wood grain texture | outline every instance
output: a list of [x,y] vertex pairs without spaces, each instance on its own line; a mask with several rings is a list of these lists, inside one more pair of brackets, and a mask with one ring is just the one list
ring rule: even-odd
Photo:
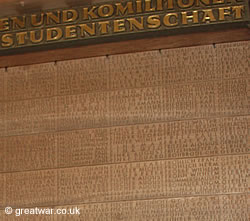
[[6,195],[5,200],[2,205],[5,207],[9,206],[14,207],[21,208],[29,206],[34,206],[34,207],[38,205],[42,206],[47,205],[54,205],[56,201],[57,193],[57,173],[53,169],[49,171],[39,171],[33,172],[15,173],[3,174],[5,181],[6,185],[4,191]]
[[31,170],[51,168],[57,168],[57,155],[56,136],[53,134],[40,134],[38,135],[19,136],[11,137],[6,137],[0,140],[0,149],[2,153],[5,165],[4,167],[4,171],[18,171]]
[[45,64],[10,68],[7,71],[5,81],[6,86],[5,93],[5,97],[6,101],[19,100],[23,100],[33,98],[39,98],[55,96],[56,94],[56,71],[54,63],[49,63]]
[[5,73],[5,69],[0,69],[0,102],[2,102],[5,98],[5,93],[4,95],[5,87],[5,75],[4,77]]
[[200,118],[218,117],[240,115],[245,115],[249,114],[248,84],[249,78],[232,80],[204,82],[199,83],[166,85],[165,87],[157,87],[128,89],[116,91],[90,93],[75,95],[71,95],[47,98],[8,102],[2,103],[0,108],[1,130],[2,136],[7,136],[38,133],[45,132],[51,132],[59,130],[72,130],[88,128],[135,124],[140,124],[154,122],[181,120]]
[[250,139],[249,132],[250,117],[231,117],[229,118],[221,118],[181,121],[127,126],[123,126],[95,129],[87,129],[83,130],[44,134],[4,137],[0,138],[0,155],[2,160],[0,162],[0,172],[8,172],[67,167],[94,165],[103,165],[107,164],[136,162],[152,160],[156,160],[199,157],[238,154],[244,154],[249,152]]
[[192,83],[226,79],[245,78],[249,77],[250,62],[248,58],[250,55],[250,45],[248,41],[227,44],[218,44],[215,48],[211,45],[199,47],[189,47],[174,49],[161,50],[161,52],[155,51],[117,55],[107,57],[101,57],[58,62],[54,65],[50,63],[17,67],[5,69],[0,69],[1,85],[1,99],[7,99],[15,100],[37,98],[63,95],[80,94],[92,92],[115,90],[135,88],[152,87],[161,86],[174,83]]
[[[208,220],[206,221],[216,220],[248,220],[247,203],[247,196],[241,195],[220,195],[222,196],[193,197],[169,199],[138,201],[125,202],[101,204],[80,205],[81,215],[79,216],[58,216],[59,220],[65,221],[69,219],[75,221],[85,220],[92,221],[101,219],[106,221],[113,220],[136,221],[148,221],[157,220],[161,221],[182,220],[184,216],[188,220]],[[68,208],[75,208],[72,206]]]
[[[42,97],[43,94],[39,94],[36,91],[47,89],[49,91],[43,96],[61,95],[90,92],[92,91],[120,89],[139,87],[163,85],[162,79],[167,83],[194,82],[199,81],[229,79],[248,76],[249,64],[248,58],[250,45],[248,41],[229,44],[218,44],[215,49],[212,45],[199,47],[191,47],[163,50],[160,53],[156,51],[150,52],[145,52],[111,56],[107,59],[104,57],[85,59],[63,62],[59,62],[55,65],[49,63],[16,68],[0,69],[2,79],[7,71],[4,83],[2,80],[1,94],[5,93],[5,97],[9,97],[14,100],[16,94],[28,93],[30,97],[20,97],[15,99],[25,99],[29,98]],[[36,88],[38,85],[34,78],[41,81],[40,89]],[[52,91],[58,86],[58,91]],[[181,67],[178,63],[182,63]],[[51,83],[56,78],[55,82]],[[6,88],[3,87],[6,83]],[[240,65],[234,65],[239,63]]]
[[54,216],[20,216],[20,220],[43,220],[47,221],[82,220],[125,220],[129,221],[176,220],[223,220],[244,221],[249,219],[247,204],[249,196],[249,175],[250,117],[250,86],[249,41],[242,42],[171,49],[75,60],[0,69],[0,220],[16,220],[15,215],[6,216],[3,210],[5,206],[11,206],[15,208],[34,207],[70,209],[76,207],[81,209],[81,216],[58,215]]
[[243,41],[250,40],[250,31],[246,27],[241,29],[236,29],[224,30],[213,32],[204,32],[183,34],[172,36],[168,36],[156,38],[148,38],[136,40],[125,41],[83,46],[81,47],[60,49],[30,53],[21,54],[5,56],[1,56],[0,63],[0,68],[24,65],[66,60],[93,57],[108,55],[120,54],[154,50],[174,48],[192,46],[215,44],[229,42]]
[[248,169],[249,155],[239,155],[237,156],[231,156],[209,157],[201,158],[146,162],[88,167],[81,167],[64,169],[1,174],[6,178],[6,185],[4,191],[6,196],[2,206],[21,207],[26,207],[60,205],[116,201],[177,197],[208,195],[219,194],[242,193],[247,193],[248,189],[248,183],[247,179],[248,173]]
[[108,59],[105,57],[99,57],[95,58],[80,59],[73,61],[69,61],[57,62],[56,66],[57,80],[57,95],[62,95],[81,94],[90,92],[105,91],[110,89],[109,83],[110,71],[111,66]]
[[55,131],[56,127],[55,123],[56,113],[56,98],[46,98],[44,99],[27,100],[12,102],[7,102],[2,105],[5,109],[5,113],[4,117],[6,121],[6,135],[13,135],[28,134],[39,133],[44,132]]
[[163,73],[163,79],[166,84],[189,82],[209,81],[214,80],[223,80],[238,78],[249,77],[250,64],[249,60],[250,52],[250,44],[246,42],[239,42],[231,44],[218,44],[215,46],[210,45],[199,47],[187,47],[175,49],[161,51],[162,55],[161,70]]
[[[1,170],[8,171],[15,171],[102,164],[151,160],[222,154],[246,153],[249,137],[247,130],[249,123],[249,97],[250,93],[249,75],[249,41],[226,44],[220,44],[216,46],[204,46],[163,50],[159,52],[149,52],[121,55],[113,55],[108,58],[102,57],[59,62],[55,65],[51,63],[10,68],[6,71],[1,68],[4,99],[0,104],[0,141],[3,158],[1,165],[6,164]],[[172,145],[183,149],[178,152],[171,151]],[[180,135],[175,128],[184,128],[188,128]],[[205,148],[202,152],[197,151],[201,144]],[[184,136],[189,138],[179,141],[180,137]],[[217,128],[213,134],[209,133],[213,128]],[[247,117],[229,117],[243,115]],[[226,128],[231,128],[231,132],[227,132]],[[188,129],[198,131],[190,133]],[[39,155],[44,157],[39,161]],[[236,67],[237,61],[241,64]],[[233,151],[234,147],[238,152]],[[101,129],[91,129],[92,127]]]
[[[0,196],[0,208],[3,208],[4,206],[4,204],[6,196],[6,192],[4,191],[6,188],[6,182],[4,174],[0,173],[0,183],[1,187]],[[1,218],[1,214],[0,212],[0,216]],[[2,157],[1,159],[3,159]]]
[[[109,221],[117,220],[132,221],[150,221],[154,220],[165,221],[170,221],[175,218],[180,220],[184,217],[190,220],[204,220],[208,221],[215,220],[230,220],[234,221],[243,220],[247,220],[248,218],[247,196],[242,194],[236,194],[232,195],[207,196],[197,197],[191,197],[167,199],[150,200],[140,201],[117,202],[113,203],[103,203],[78,205],[59,207],[53,207],[54,210],[59,209],[72,211],[76,208],[80,209],[80,215],[56,215],[50,216],[42,215],[38,216],[28,215],[18,217],[18,219],[24,221],[28,220],[51,221],[68,221],[66,220],[79,221],[85,220],[92,221],[102,220]],[[17,218],[14,214],[10,216],[5,215],[3,211],[0,210],[0,218],[2,212],[2,217],[7,221],[12,221],[17,219]]]

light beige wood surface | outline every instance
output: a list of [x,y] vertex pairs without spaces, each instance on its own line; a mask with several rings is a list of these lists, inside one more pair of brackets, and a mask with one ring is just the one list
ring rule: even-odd
[[192,47],[126,54],[40,64],[0,69],[0,220],[17,220],[15,214],[8,216],[4,214],[4,207],[22,208],[47,207],[52,209],[80,207],[81,215],[21,216],[18,220],[111,220],[141,221],[164,220],[209,220],[236,221],[249,219],[247,204],[249,193],[248,171],[250,138],[249,132],[250,84],[249,41]]

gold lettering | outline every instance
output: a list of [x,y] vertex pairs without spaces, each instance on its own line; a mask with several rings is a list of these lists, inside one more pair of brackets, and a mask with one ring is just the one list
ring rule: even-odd
[[128,18],[127,21],[129,21],[130,25],[130,31],[133,31],[135,26],[137,29],[142,30],[144,29],[143,22],[143,20],[144,22],[143,17],[140,17],[141,22],[140,22],[135,18]]
[[[163,22],[165,26],[177,26],[178,24],[178,14],[176,13],[169,13],[165,15],[163,19]],[[175,21],[174,22],[170,20],[172,19],[170,18],[174,18]]]
[[51,22],[57,23],[55,24],[60,24],[60,11],[58,11],[60,10],[56,11],[57,15],[52,12],[48,12],[46,13],[47,19],[47,25],[54,24]]
[[136,9],[137,13],[141,13],[142,11],[142,4],[141,0],[137,0],[139,1],[136,1],[136,5],[137,5]]
[[76,21],[76,20],[78,17],[78,12],[76,10],[72,9],[68,10],[63,10],[63,21],[64,23],[68,22],[72,22]]
[[100,25],[101,29],[101,34],[107,34],[108,33],[108,29],[109,21],[105,21],[97,23]]
[[157,0],[157,10],[160,10],[158,11],[163,10],[163,0]]
[[96,27],[95,23],[91,23],[92,27],[89,27],[88,24],[83,24],[79,25],[81,29],[81,36],[83,37],[85,36],[84,32],[86,32],[91,36],[97,35],[96,34]]
[[213,13],[212,9],[204,9],[203,12],[204,12],[204,16],[202,20],[202,22],[210,21],[214,22],[212,21],[216,21],[216,20]]
[[14,30],[17,29],[21,29],[25,28],[26,18],[25,16],[22,16],[22,20],[19,18],[15,17],[11,17],[12,23],[12,27]]
[[119,19],[121,20],[114,20],[114,32],[124,32],[126,30],[125,27],[125,20],[123,19]]
[[38,39],[36,39],[36,31],[32,31],[30,33],[30,39],[32,43],[39,43],[43,41],[44,34],[43,30],[36,30],[39,31],[40,31],[40,38]]
[[179,0],[177,1],[178,7],[183,8],[188,8],[192,6],[193,6],[194,2],[194,0],[188,0],[187,3],[184,3],[184,0]]
[[123,3],[117,3],[115,4],[117,9],[116,11],[116,15],[125,15],[126,11],[128,14],[133,14],[134,12],[132,2],[127,2],[126,6],[125,7],[121,4]]
[[121,20],[114,20],[114,32],[124,32],[125,30],[125,20],[123,19],[119,19]]
[[198,11],[193,11],[192,13],[194,14],[190,15],[187,15],[187,12],[181,12],[182,16],[182,24],[188,24],[188,20],[191,19],[192,19],[192,23],[199,23],[198,18]]
[[152,8],[151,5],[151,0],[145,0],[145,10],[146,12],[150,12],[155,11],[155,8]]
[[174,7],[173,0],[167,0],[167,9],[173,9]]
[[213,4],[221,4],[225,3],[225,0],[213,0]]
[[244,6],[234,6],[233,5],[232,10],[235,14],[234,18],[237,19],[241,19],[242,17],[242,13],[244,9]]
[[34,15],[36,14],[31,15],[31,25],[35,27],[40,26],[43,24],[44,20],[44,13],[41,13],[40,21],[37,21],[37,19],[38,15]]
[[149,16],[147,19],[147,20],[148,25],[149,23],[148,28],[159,28],[161,24],[160,20],[160,16],[158,15],[151,15],[153,16]]
[[56,28],[48,28],[47,31],[47,41],[53,41],[60,40],[62,38],[63,34],[61,28],[60,28],[54,27]]
[[84,20],[89,19],[89,16],[92,20],[94,18],[98,18],[98,17],[94,12],[97,7],[95,6],[93,6],[90,11],[88,8],[83,8],[83,18]]
[[[101,5],[98,9],[98,13],[100,17],[106,17],[104,18],[112,16],[114,12],[114,10],[113,6],[109,4],[104,4],[106,5]],[[107,10],[109,11],[105,11],[105,9]]]
[[13,35],[11,34],[5,34],[3,35],[2,36],[2,46],[5,47],[11,47],[14,43],[13,39]]
[[75,25],[71,26],[66,26],[65,29],[65,38],[69,39],[70,38],[76,38],[77,36],[77,30]]
[[25,41],[27,36],[27,32],[21,32],[16,34],[17,37],[17,41],[18,45],[23,45],[27,42]]
[[224,21],[225,19],[225,15],[228,16],[230,16],[231,12],[230,14],[230,9],[232,8],[229,7],[222,7],[224,8],[219,8],[219,19],[220,21]]
[[0,20],[0,31],[4,31],[9,30],[10,26],[9,28],[9,22],[8,18],[3,18],[1,19]]

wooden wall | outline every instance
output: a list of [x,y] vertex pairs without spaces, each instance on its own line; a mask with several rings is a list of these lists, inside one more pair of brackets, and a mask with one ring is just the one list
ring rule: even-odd
[[[163,50],[57,62],[0,69],[0,220],[48,220],[62,221],[71,220],[86,221],[99,220],[115,221],[194,220],[205,221],[219,220],[245,221],[250,219],[247,205],[249,194],[250,100],[250,41]],[[47,207],[52,208],[69,208],[77,206],[81,209],[81,215],[27,216],[4,215],[4,209],[8,206],[19,208]]]

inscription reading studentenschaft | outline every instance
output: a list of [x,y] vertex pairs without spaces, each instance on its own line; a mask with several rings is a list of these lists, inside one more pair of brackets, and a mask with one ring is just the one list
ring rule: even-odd
[[181,30],[187,27],[210,26],[215,24],[236,23],[246,22],[248,19],[248,2],[243,0],[130,0],[119,2],[118,0],[110,2],[74,8],[53,10],[19,16],[15,16],[0,18],[0,51],[9,49],[63,42],[74,42],[78,40],[83,40],[107,37],[108,36],[122,35],[126,34],[131,36],[136,33],[143,33],[155,31],[163,31],[167,34],[170,30],[176,29]]

